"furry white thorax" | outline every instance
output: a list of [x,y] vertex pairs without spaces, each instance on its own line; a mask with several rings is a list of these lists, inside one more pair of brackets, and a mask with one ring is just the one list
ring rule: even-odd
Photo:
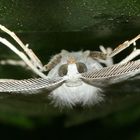
[[68,70],[67,74],[68,76],[72,76],[79,73],[77,69],[77,67],[75,63],[71,64],[68,65]]
[[[75,63],[71,63],[73,64],[68,64],[67,73],[64,77],[66,81],[65,83],[64,83],[59,87],[55,89],[50,93],[49,98],[51,98],[53,103],[56,105],[54,106],[64,107],[62,106],[72,107],[78,104],[82,105],[83,106],[89,106],[97,103],[103,100],[103,94],[99,93],[101,92],[101,89],[88,84],[84,82],[80,79],[80,74],[77,69],[77,67]],[[94,60],[91,58],[87,56],[89,56],[89,52],[88,51],[82,52],[82,51],[74,53],[65,52],[65,54],[62,50],[62,59],[60,63],[61,64],[56,65],[56,67],[49,72],[48,76],[52,77],[57,76],[58,76],[58,70],[61,65],[67,63],[66,61],[69,55],[70,56],[75,57],[77,63],[78,62],[82,62],[87,65],[88,70],[93,69],[100,69],[102,66]]]
[[76,64],[75,63],[73,64],[69,64],[68,67],[68,72],[66,76],[64,78],[66,79],[66,83],[65,83],[67,87],[73,87],[82,86],[82,82],[80,78],[79,72],[78,72]]

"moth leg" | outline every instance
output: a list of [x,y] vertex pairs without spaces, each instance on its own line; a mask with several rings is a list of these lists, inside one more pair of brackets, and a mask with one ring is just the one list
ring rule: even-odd
[[7,59],[5,60],[0,60],[0,65],[10,65],[19,66],[27,68],[27,66],[24,61],[20,60]]
[[61,53],[54,55],[48,63],[49,64],[44,65],[45,72],[46,71],[48,71],[55,67],[57,63],[58,64],[61,60],[61,56],[62,58]]
[[[12,37],[19,45],[24,51],[24,54],[29,58],[31,62],[34,66],[35,67],[41,71],[45,71],[43,65],[39,59],[32,50],[28,48],[29,45],[28,44],[24,45],[22,41],[18,38],[16,34],[8,29],[4,26],[0,25],[0,29]],[[25,61],[24,59],[23,61]]]
[[136,57],[140,55],[140,49],[138,49],[134,48],[134,50],[130,53],[132,54],[130,54],[124,59],[120,62],[118,63],[122,64],[126,63],[130,61]]
[[30,68],[38,75],[41,77],[46,78],[46,75],[41,72],[43,71],[39,71],[41,70],[37,68],[31,61],[26,54],[20,51],[12,44],[7,40],[4,38],[0,37],[0,42],[6,46],[18,55],[29,67]]
[[99,46],[99,47],[101,51],[91,51],[90,53],[90,57],[91,57],[101,63],[106,64],[104,65],[109,66],[113,65],[113,58],[108,55],[112,52],[112,49],[111,48],[107,48],[107,49],[103,47],[105,46]]
[[103,63],[107,66],[109,66],[113,65],[113,59],[114,58],[110,57],[111,51],[112,53],[112,48],[108,47],[109,48],[104,48],[104,46],[100,45],[99,47],[102,53],[106,55],[105,59],[103,60],[99,60],[103,62],[101,63]]
[[133,39],[129,41],[125,41],[125,42],[121,44],[112,51],[109,56],[112,57],[116,55],[122,51],[127,48],[132,44],[135,46],[136,44],[136,42],[139,38],[140,40],[140,34],[134,38]]

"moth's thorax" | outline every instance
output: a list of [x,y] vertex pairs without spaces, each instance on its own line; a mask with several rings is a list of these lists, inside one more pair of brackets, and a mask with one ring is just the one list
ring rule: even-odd
[[68,64],[67,71],[67,75],[69,76],[73,76],[79,73],[77,67],[75,63],[71,64]]
[[72,76],[76,74],[78,74],[77,66],[76,65],[76,61],[74,57],[68,57],[67,62],[67,74],[68,76]]
[[61,54],[61,59],[59,63],[52,69],[49,71],[48,76],[51,78],[60,76],[61,77],[69,77],[69,79],[72,79],[72,77],[80,77],[78,76],[82,74],[81,73],[87,72],[93,70],[91,71],[97,70],[102,68],[101,64],[100,63],[89,56],[89,51],[84,51],[86,52],[81,51],[77,52],[70,52],[62,51]]
[[79,73],[77,67],[75,63],[71,63],[73,64],[68,64],[67,71],[66,79],[67,79],[65,84],[67,85],[65,86],[72,87],[78,86],[82,85],[82,82],[80,78],[79,80]]

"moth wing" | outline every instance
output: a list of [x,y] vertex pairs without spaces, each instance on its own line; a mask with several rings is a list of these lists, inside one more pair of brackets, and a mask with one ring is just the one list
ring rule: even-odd
[[55,88],[59,86],[64,82],[63,78],[59,77],[54,79],[46,78],[38,78],[32,79],[34,78],[29,79],[19,80],[12,80],[6,79],[0,80],[0,92],[17,92],[32,91],[43,89],[51,89]]
[[111,66],[102,68],[102,69],[94,71],[88,72],[81,74],[81,79],[86,82],[90,84],[95,86],[102,87],[107,86],[107,85],[115,83],[120,82],[129,78],[135,76],[135,75],[140,73],[140,60],[136,60],[138,61],[134,61],[123,64],[115,64]]

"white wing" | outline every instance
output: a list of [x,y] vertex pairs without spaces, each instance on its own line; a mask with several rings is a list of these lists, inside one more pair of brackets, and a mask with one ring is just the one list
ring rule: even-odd
[[46,89],[55,88],[59,86],[64,82],[63,78],[59,77],[54,79],[44,78],[37,78],[33,79],[17,80],[0,80],[0,92],[15,92],[28,91],[32,91],[45,88]]
[[107,85],[115,83],[120,82],[127,79],[140,73],[140,61],[138,60],[136,61],[134,61],[123,64],[117,64],[107,67],[105,67],[99,70],[94,71],[81,74],[81,76],[83,80],[84,81],[95,86],[107,86]]

